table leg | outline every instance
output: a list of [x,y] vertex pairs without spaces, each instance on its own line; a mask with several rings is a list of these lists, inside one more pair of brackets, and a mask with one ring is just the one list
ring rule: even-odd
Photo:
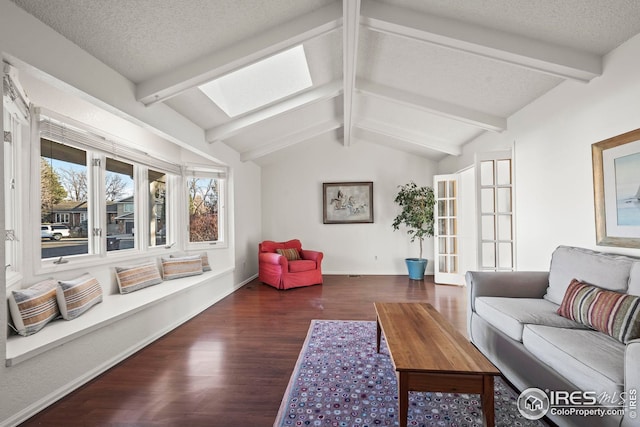
[[407,427],[408,421],[409,392],[408,385],[408,372],[398,372],[398,385],[399,391],[398,395],[399,407],[399,423],[400,427]]
[[378,354],[380,352],[381,338],[381,328],[378,317],[376,320],[376,339],[377,344],[376,349]]
[[482,404],[482,409],[484,421],[484,425],[487,427],[493,427],[495,422],[494,401],[494,377],[491,375],[483,375],[483,392],[481,396]]

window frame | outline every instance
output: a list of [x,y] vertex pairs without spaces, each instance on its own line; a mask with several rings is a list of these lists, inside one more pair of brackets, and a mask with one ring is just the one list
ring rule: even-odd
[[[184,197],[184,206],[183,210],[185,221],[185,227],[186,231],[185,240],[185,244],[188,250],[206,250],[216,248],[226,248],[229,246],[228,237],[227,204],[228,205],[227,195],[228,187],[228,175],[225,168],[218,168],[196,167],[191,166],[186,168],[182,185]],[[189,195],[188,194],[187,180],[191,178],[212,178],[218,180],[219,185],[218,192],[218,239],[214,241],[194,242],[190,241]]]
[[[40,179],[32,176],[28,171],[39,170],[40,154],[40,138],[50,139],[56,142],[69,145],[87,152],[87,178],[88,192],[92,194],[87,202],[87,221],[89,253],[78,255],[64,255],[62,264],[59,258],[41,258],[40,232],[27,227],[23,229],[27,242],[27,252],[35,262],[23,267],[29,269],[29,277],[50,273],[98,265],[162,255],[179,250],[208,250],[228,248],[229,227],[227,214],[229,177],[227,167],[214,163],[203,165],[192,165],[171,163],[138,150],[129,142],[105,133],[75,120],[41,107],[34,107],[31,118],[29,142],[24,144],[26,150],[23,176],[30,189],[28,200],[23,203],[32,206],[40,201]],[[105,193],[106,157],[114,157],[134,165],[135,199],[135,247],[127,250],[107,251],[106,236],[106,198]],[[186,191],[178,191],[186,186],[186,178],[194,173],[202,177],[211,177],[217,179],[219,183],[218,241],[189,243],[189,224]],[[149,170],[166,174],[167,201],[166,244],[151,246],[150,242]],[[86,138],[62,140],[54,138],[51,130],[45,135],[40,131],[44,120],[54,121],[86,136]],[[40,222],[40,208],[30,210],[28,224]],[[92,229],[100,230],[96,236],[92,236]],[[94,145],[93,137],[98,141]]]

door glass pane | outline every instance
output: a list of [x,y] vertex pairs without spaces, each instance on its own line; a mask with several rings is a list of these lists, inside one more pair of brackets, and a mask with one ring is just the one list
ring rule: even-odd
[[511,217],[510,215],[498,215],[498,240],[512,240],[512,236]]
[[165,245],[167,242],[167,222],[166,189],[167,175],[161,172],[150,170],[148,171],[149,193],[149,228],[149,246]]
[[494,188],[489,188],[487,189],[481,189],[481,213],[494,213]]
[[456,185],[456,181],[448,181],[448,192],[447,197],[450,198],[454,198],[457,196]]
[[450,216],[456,216],[456,200],[450,200],[448,203],[448,211]]
[[482,240],[496,240],[495,231],[495,223],[493,215],[485,215],[481,217],[481,224],[482,228],[481,233]]
[[442,200],[439,200],[438,203],[438,216],[442,217],[447,215],[446,209],[447,207],[446,201]]
[[41,255],[42,259],[89,253],[88,242],[88,232],[86,219],[88,195],[87,176],[87,153],[82,150],[63,144],[41,138],[41,151],[40,172],[41,194]]
[[133,170],[133,165],[128,163],[110,158],[106,158],[105,188],[107,229],[106,238],[107,251],[113,251],[135,248],[134,238],[135,232],[135,204]]
[[497,167],[497,185],[507,185],[511,184],[511,159],[505,160],[498,160],[496,165]]
[[441,198],[445,198],[446,196],[446,182],[444,181],[439,181],[438,184],[438,197]]
[[439,256],[439,271],[442,272],[447,272],[447,257],[445,256]]
[[439,237],[438,239],[439,249],[439,253],[442,254],[446,254],[447,252],[447,239],[443,237]]
[[453,237],[448,239],[448,243],[447,248],[448,249],[447,253],[450,254],[457,254],[457,238],[455,237]]
[[457,233],[456,227],[457,223],[456,219],[454,218],[448,220],[449,225],[448,234],[451,235],[456,235]]
[[458,271],[458,257],[456,256],[453,256],[449,257],[449,272],[452,273],[457,273]]
[[498,208],[498,212],[503,213],[511,213],[511,188],[498,188],[497,190]]
[[494,185],[494,161],[482,161],[480,164],[480,186],[487,186]]
[[482,243],[482,268],[495,268],[496,264],[495,243]]
[[439,234],[444,235],[448,235],[447,223],[446,219],[440,219],[438,220]]
[[499,243],[499,268],[510,269],[513,267],[512,252],[512,243]]

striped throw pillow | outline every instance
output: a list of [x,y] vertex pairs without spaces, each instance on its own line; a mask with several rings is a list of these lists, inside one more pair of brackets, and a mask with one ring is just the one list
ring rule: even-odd
[[165,280],[169,280],[201,274],[203,273],[202,260],[201,255],[196,255],[192,256],[188,256],[176,258],[162,258],[162,262],[163,276]]
[[26,289],[12,291],[9,297],[9,307],[15,328],[17,333],[24,336],[32,335],[40,330],[49,322],[55,319],[60,314],[56,298],[56,292],[57,282],[54,280],[45,280],[34,285]]
[[576,321],[615,338],[625,344],[632,340],[640,337],[640,297],[606,290],[573,279],[565,294],[561,305],[557,312],[560,315]]
[[276,249],[277,253],[281,255],[286,257],[289,261],[297,260],[301,259],[300,255],[297,249],[293,248],[288,248],[290,249]]
[[[210,266],[207,252],[201,252],[200,256],[202,260],[202,270],[203,272],[210,271],[212,270],[211,266]],[[170,255],[171,258],[177,258],[187,256],[186,254],[183,254],[179,255]]]
[[573,279],[568,287],[561,304],[557,312],[559,315],[583,324],[588,325],[588,310],[598,290],[598,288],[584,283],[576,279]]
[[59,281],[57,288],[57,298],[58,304],[62,317],[67,320],[75,319],[87,311],[93,306],[102,302],[103,298],[103,292],[100,283],[92,276],[87,273],[75,279],[67,281]]
[[117,280],[120,292],[122,294],[130,293],[162,282],[162,278],[156,262],[149,262],[140,265],[125,267],[115,267]]
[[625,344],[632,340],[640,337],[640,297],[627,294],[623,294],[612,291],[600,290],[595,296],[589,308],[588,315],[589,326],[597,330],[605,333],[620,341]]

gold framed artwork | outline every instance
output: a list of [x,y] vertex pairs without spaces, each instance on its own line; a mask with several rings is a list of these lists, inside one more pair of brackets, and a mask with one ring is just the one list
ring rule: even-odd
[[592,151],[596,229],[596,235],[597,245],[636,248],[640,248],[640,128],[593,144]]
[[323,183],[323,224],[331,224],[366,223],[373,223],[373,182],[335,182],[333,183]]

